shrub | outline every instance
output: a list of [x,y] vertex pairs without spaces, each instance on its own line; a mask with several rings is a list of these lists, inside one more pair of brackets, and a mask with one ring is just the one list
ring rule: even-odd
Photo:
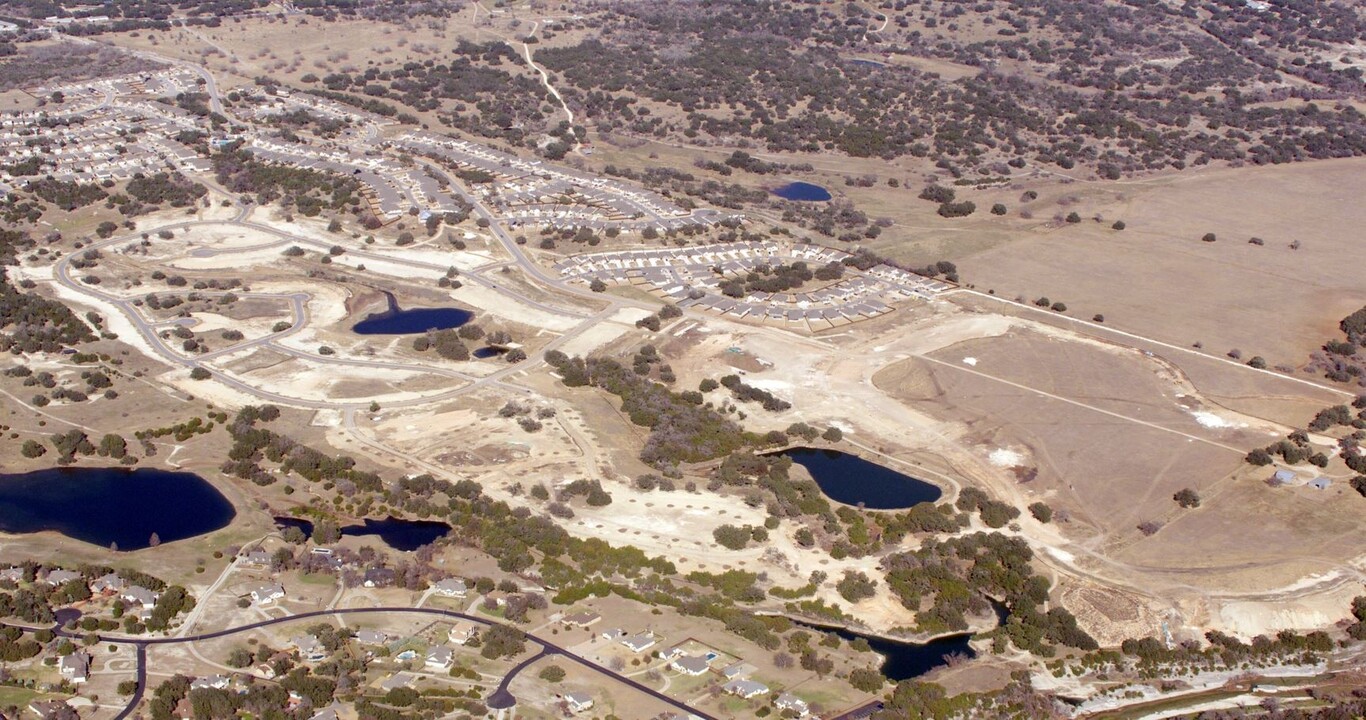
[[1216,236],[1214,232],[1209,232],[1202,236],[1202,241],[1209,243],[1216,242]]
[[1122,221],[1117,221],[1111,225],[1112,229],[1117,231],[1121,231],[1126,228],[1126,224]]
[[1190,488],[1185,488],[1174,494],[1173,499],[1176,502],[1183,508],[1194,508],[1199,507],[1201,503],[1201,499],[1198,493],[1194,490]]
[[1048,523],[1052,520],[1053,512],[1051,508],[1046,504],[1042,502],[1035,502],[1028,507],[1031,514],[1038,521],[1044,523]]
[[211,372],[207,369],[203,367],[195,367],[190,374],[191,379],[198,380],[204,380],[211,377]]

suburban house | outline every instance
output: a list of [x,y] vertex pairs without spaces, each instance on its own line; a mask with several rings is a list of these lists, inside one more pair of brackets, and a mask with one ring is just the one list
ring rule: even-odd
[[301,657],[307,660],[315,662],[326,658],[325,649],[316,635],[308,634],[306,635],[297,636],[290,641],[298,651]]
[[67,713],[68,711],[74,712],[65,702],[57,700],[48,700],[44,701],[35,701],[27,707],[32,712],[41,720],[48,720]]
[[258,549],[248,552],[243,558],[244,562],[248,564],[265,567],[272,565],[272,559],[271,554],[263,550]]
[[635,653],[640,653],[657,644],[658,640],[649,632],[623,637],[620,641],[620,643]]
[[762,683],[751,680],[734,680],[722,686],[722,691],[747,699],[769,692],[769,688]]
[[190,689],[226,689],[230,682],[230,678],[220,674],[211,676],[199,677],[192,681],[190,685]]
[[1274,472],[1271,479],[1272,484],[1281,485],[1293,483],[1297,479],[1298,475],[1294,471],[1286,469],[1279,469]]
[[456,620],[449,631],[449,640],[454,643],[462,646],[468,644],[475,636],[477,632],[477,626],[472,622],[461,620]]
[[364,577],[363,585],[368,588],[392,586],[395,582],[397,577],[396,571],[390,568],[380,567],[368,569]]
[[59,669],[62,677],[74,683],[78,684],[86,682],[89,678],[92,656],[84,650],[78,650],[60,658],[59,663]]
[[285,597],[286,593],[282,585],[275,583],[268,583],[253,588],[249,593],[253,601],[259,604],[266,604],[271,603],[278,599]]
[[386,692],[397,688],[408,687],[412,685],[416,678],[410,673],[401,672],[391,676],[380,683],[380,689]]
[[136,605],[146,609],[150,609],[154,608],[160,594],[140,586],[135,585],[126,588],[120,593],[119,597],[127,603]]
[[791,710],[796,713],[799,717],[806,717],[809,713],[809,708],[806,702],[793,694],[784,692],[777,697],[774,701],[774,706],[780,713],[787,710]]
[[707,658],[698,656],[685,656],[673,659],[670,664],[670,667],[684,674],[692,676],[699,676],[705,674],[710,668],[710,663]]
[[358,642],[367,645],[380,645],[386,643],[388,639],[388,634],[382,631],[367,629],[361,629],[356,634],[356,638]]
[[756,668],[752,665],[743,661],[739,661],[724,668],[721,672],[722,676],[728,680],[733,680],[745,677],[755,672]]
[[5,580],[16,583],[22,582],[24,578],[24,569],[21,567],[10,567],[0,571],[0,580]]
[[451,648],[444,646],[437,646],[430,649],[425,658],[425,666],[429,668],[444,670],[449,669],[453,663],[453,653]]
[[274,603],[282,597],[284,597],[284,586],[277,582],[270,582],[256,586],[251,589],[251,600],[259,604]]
[[116,573],[111,572],[93,580],[90,584],[91,593],[118,593],[124,590],[127,585],[126,581]]
[[566,616],[561,619],[562,624],[569,627],[581,627],[586,628],[600,621],[601,617],[599,614],[591,612],[581,612]]
[[79,573],[61,569],[51,570],[44,579],[44,582],[56,586],[62,585],[73,580],[82,580],[83,576]]
[[455,578],[449,578],[441,580],[432,587],[439,594],[449,597],[464,598],[468,592],[468,587],[463,579]]
[[310,717],[309,720],[338,720],[339,716],[336,707],[328,707],[321,710]]
[[625,630],[618,628],[613,629],[607,630],[601,633],[601,637],[605,640],[610,641],[616,641],[626,636]]
[[564,694],[564,701],[567,709],[572,713],[577,713],[585,711],[592,708],[594,704],[593,698],[585,693],[576,693],[572,692]]

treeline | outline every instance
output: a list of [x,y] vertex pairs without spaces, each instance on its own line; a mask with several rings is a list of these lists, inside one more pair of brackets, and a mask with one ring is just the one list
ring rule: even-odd
[[906,607],[917,612],[917,629],[923,632],[960,632],[968,629],[966,616],[988,614],[993,600],[1001,601],[1009,613],[1006,623],[995,632],[1022,650],[1045,657],[1055,654],[1059,645],[1087,650],[1098,648],[1096,641],[1077,626],[1075,619],[1068,611],[1057,605],[1045,612],[1039,609],[1048,602],[1049,582],[1045,577],[1034,574],[1031,565],[1033,554],[1024,540],[992,533],[976,533],[944,540],[929,537],[919,549],[890,555],[883,561],[888,585]]
[[218,182],[233,193],[254,194],[257,204],[263,205],[279,200],[287,206],[294,205],[306,216],[316,216],[325,209],[342,210],[350,208],[358,211],[361,204],[361,183],[355,179],[332,173],[257,160],[252,154],[242,149],[240,142],[212,156],[214,168]]
[[[7,268],[0,267],[0,351],[17,351],[21,353],[54,352],[96,339],[89,326],[83,322],[63,303],[33,294],[22,292],[9,281]],[[0,266],[17,265],[19,252],[33,247],[34,243],[25,232],[9,229],[0,229]],[[37,285],[26,279],[20,284],[29,289]]]
[[634,424],[651,429],[640,458],[659,469],[673,468],[682,463],[699,462],[725,456],[747,445],[761,446],[765,439],[745,431],[713,409],[702,406],[699,395],[692,401],[660,384],[638,375],[630,369],[611,359],[569,357],[558,351],[552,351],[545,356],[567,387],[593,386],[604,390],[621,398],[621,410]]

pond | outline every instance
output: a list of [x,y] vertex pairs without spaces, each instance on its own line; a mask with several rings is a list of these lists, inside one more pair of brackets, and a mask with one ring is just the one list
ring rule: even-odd
[[806,182],[794,182],[772,189],[772,193],[787,200],[816,202],[829,201],[832,197],[831,193],[824,187]]
[[880,670],[884,676],[894,682],[918,677],[949,664],[951,656],[958,655],[970,660],[977,655],[970,646],[972,634],[966,633],[947,636],[924,643],[902,642],[874,636],[865,635],[843,628],[826,626],[793,620],[796,624],[835,634],[847,642],[860,638],[864,639],[872,649],[885,659]]
[[471,354],[475,359],[485,359],[498,357],[502,355],[505,351],[501,349],[489,346],[486,346],[475,349]]
[[0,474],[0,532],[20,534],[51,530],[86,543],[128,551],[149,547],[153,532],[163,544],[208,533],[226,527],[236,514],[235,508],[215,487],[197,474],[144,468],[106,467],[51,468],[22,474]]
[[385,312],[372,314],[355,324],[352,329],[354,333],[365,335],[396,335],[425,333],[430,330],[439,330],[457,328],[469,322],[473,317],[473,312],[459,308],[423,308],[401,309],[393,295],[386,292],[389,307]]
[[922,502],[936,502],[942,495],[942,490],[936,485],[923,481],[854,455],[832,450],[799,447],[779,452],[805,468],[829,498],[840,503],[878,510],[906,509]]
[[[437,521],[405,520],[390,516],[382,520],[365,518],[362,525],[348,525],[341,528],[341,535],[352,537],[377,536],[385,543],[398,551],[413,551],[449,534],[452,528],[449,524]],[[297,527],[306,535],[311,535],[314,527],[312,522],[300,518],[274,517],[275,524],[280,528]]]

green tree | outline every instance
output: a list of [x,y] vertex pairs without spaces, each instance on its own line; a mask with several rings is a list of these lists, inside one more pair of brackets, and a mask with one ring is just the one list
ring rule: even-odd
[[23,444],[21,448],[21,454],[26,458],[34,459],[42,456],[47,453],[45,446],[39,441],[32,439],[28,439]]
[[563,680],[566,675],[564,669],[557,665],[549,665],[542,670],[538,675],[539,678],[548,682],[557,683]]

